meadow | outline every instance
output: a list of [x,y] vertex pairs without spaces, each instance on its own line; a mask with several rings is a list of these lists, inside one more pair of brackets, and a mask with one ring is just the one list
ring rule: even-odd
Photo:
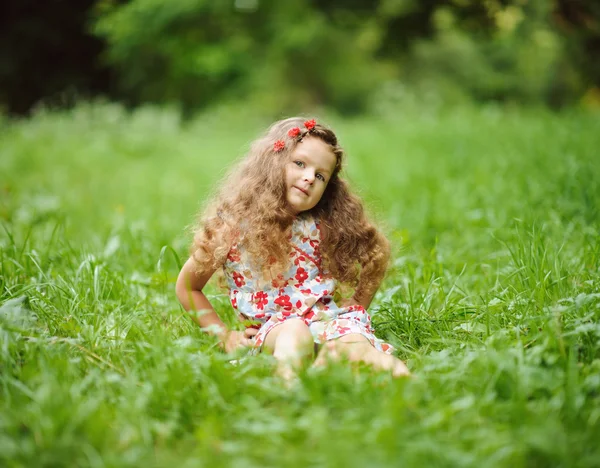
[[[600,467],[600,118],[591,112],[487,107],[432,111],[418,110],[351,119],[325,113],[320,117],[335,128],[348,154],[345,173],[393,244],[393,261],[370,310],[378,335],[393,344],[416,378],[396,380],[363,366],[358,373],[343,363],[303,372],[297,385],[288,390],[274,374],[272,357],[258,355],[235,366],[191,320],[175,300],[174,283],[191,241],[189,227],[219,179],[269,122],[241,109],[218,109],[182,122],[177,112],[147,107],[129,113],[113,104],[82,104],[69,111],[40,111],[27,120],[0,120],[0,465],[8,467],[90,466],[271,467],[297,466]],[[232,320],[225,292],[214,281],[207,290],[220,315]]]

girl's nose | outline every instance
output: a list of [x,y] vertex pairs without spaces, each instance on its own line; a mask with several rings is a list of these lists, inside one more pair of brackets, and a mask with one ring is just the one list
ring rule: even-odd
[[305,181],[310,183],[311,184],[313,183],[315,176],[314,178],[314,174],[309,173],[305,173],[304,175],[304,179]]

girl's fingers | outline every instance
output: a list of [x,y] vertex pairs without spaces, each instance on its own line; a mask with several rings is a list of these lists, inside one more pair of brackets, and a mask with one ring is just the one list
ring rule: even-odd
[[253,343],[252,342],[251,340],[246,338],[242,338],[238,343],[238,347],[251,347]]

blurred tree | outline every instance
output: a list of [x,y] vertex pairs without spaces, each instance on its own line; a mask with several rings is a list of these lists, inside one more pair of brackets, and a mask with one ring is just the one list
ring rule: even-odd
[[554,14],[555,22],[560,28],[567,40],[567,48],[566,53],[579,73],[575,73],[571,76],[571,80],[581,80],[581,87],[588,90],[588,94],[596,95],[594,105],[600,106],[600,3],[596,1],[572,0],[559,0]]
[[[262,106],[282,112],[301,103],[309,108],[316,104],[326,104],[347,113],[365,110],[372,94],[387,82],[397,82],[412,89],[414,94],[436,93],[442,100],[452,96],[463,99],[511,101],[530,103],[544,102],[559,105],[570,102],[599,80],[596,67],[568,51],[591,42],[590,33],[569,39],[555,25],[557,17],[572,16],[570,5],[563,13],[565,0],[445,0],[290,0],[284,3],[273,0],[235,0],[231,2],[211,2],[207,0],[180,0],[174,4],[153,0],[133,0],[121,6],[105,0],[99,4],[96,32],[108,42],[106,62],[117,68],[121,89],[131,102],[179,102],[186,108],[196,108],[223,98],[249,99],[252,95]],[[597,26],[598,10],[579,8],[583,13],[590,32]],[[579,57],[597,56],[597,51],[580,51]],[[581,31],[585,29],[580,19],[574,29]]]
[[207,0],[181,0],[172,4],[154,0],[133,0],[122,7],[105,1],[97,5],[100,15],[95,32],[108,42],[106,61],[118,70],[121,88],[132,102],[178,102],[186,108],[197,108],[226,96],[245,97],[253,93],[266,107],[296,107],[301,101],[307,108],[315,104],[329,104],[346,112],[363,109],[370,89],[385,78],[387,70],[373,55],[378,44],[379,29],[376,22],[351,10],[341,10],[332,18],[301,0],[278,1],[274,0],[236,0],[232,2],[215,2]]
[[102,41],[89,33],[89,14],[95,0],[79,0],[75,1],[49,0],[41,2],[32,0],[5,0],[0,7],[0,107],[11,113],[25,113],[41,99],[61,105],[65,105],[82,96],[110,92],[110,70],[99,65],[97,58],[103,47]]
[[275,0],[178,0],[171,2],[156,0],[53,0],[40,3],[29,0],[9,0],[1,6],[0,25],[0,105],[12,112],[25,112],[40,99],[64,105],[80,97],[104,94],[132,105],[149,102],[177,104],[190,111],[224,99],[258,105],[279,113],[326,104],[348,114],[365,110],[376,96],[387,103],[399,88],[407,91],[418,101],[424,96],[436,95],[438,103],[462,99],[507,101],[561,105],[576,101],[585,93],[587,102],[600,101],[600,4],[579,0],[289,0],[280,3]]
[[560,81],[560,70],[571,66],[565,53],[563,40],[559,33],[550,25],[552,3],[546,0],[527,0],[472,2],[465,0],[437,8],[432,17],[434,32],[431,38],[418,41],[412,50],[411,59],[414,66],[406,75],[406,79],[417,85],[424,82],[432,86],[449,86],[477,100],[483,101],[494,100],[504,101],[511,100],[523,103],[550,102],[557,92],[563,97],[568,94]]

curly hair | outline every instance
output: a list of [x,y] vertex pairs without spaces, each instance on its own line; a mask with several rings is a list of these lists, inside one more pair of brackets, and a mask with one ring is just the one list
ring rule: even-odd
[[[292,248],[288,234],[295,215],[290,209],[286,199],[285,168],[296,145],[306,136],[318,138],[328,145],[336,158],[335,168],[321,199],[309,212],[322,224],[324,235],[320,246],[325,268],[341,283],[367,290],[376,290],[386,270],[390,255],[389,242],[368,219],[361,200],[351,192],[346,181],[339,177],[345,154],[332,130],[318,123],[308,132],[305,128],[298,139],[287,137],[289,129],[297,127],[303,128],[304,118],[294,117],[275,122],[266,133],[252,144],[249,153],[225,177],[216,196],[210,201],[194,228],[194,240],[191,249],[198,271],[216,270],[224,263],[232,245],[236,243],[243,246],[255,264],[261,268],[284,268],[289,261],[289,253]],[[286,142],[285,149],[276,152],[273,145],[278,139]],[[271,253],[265,259],[264,251]]]

